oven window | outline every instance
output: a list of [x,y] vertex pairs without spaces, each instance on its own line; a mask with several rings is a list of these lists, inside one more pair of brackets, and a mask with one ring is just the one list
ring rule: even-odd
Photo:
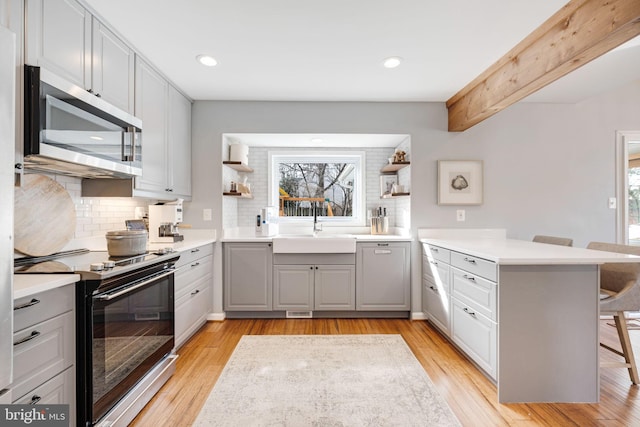
[[121,398],[159,361],[174,348],[174,319],[173,274],[155,281],[146,286],[108,301],[102,300],[98,296],[94,297],[93,318],[93,415],[94,421],[102,417]]

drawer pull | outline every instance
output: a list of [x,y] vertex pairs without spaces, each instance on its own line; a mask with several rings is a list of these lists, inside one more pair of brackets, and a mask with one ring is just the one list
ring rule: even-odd
[[374,252],[376,255],[385,254],[390,254],[393,252],[390,250],[374,250]]
[[195,267],[201,265],[199,264],[201,263],[197,262],[193,264],[191,264],[191,267]]
[[430,289],[436,293],[438,293],[438,289],[437,288],[433,286],[429,286]]
[[464,260],[464,261],[468,262],[472,264],[476,264],[476,260],[474,259],[469,258],[465,257]]
[[191,253],[196,253],[200,251],[197,247],[196,249],[191,250]]
[[469,281],[474,282],[476,281],[475,277],[471,276],[469,276],[465,274],[465,275],[462,276]]
[[14,343],[12,344],[15,346],[22,344],[36,338],[42,334],[38,331],[32,331],[30,335],[26,337],[21,340]]
[[29,401],[29,405],[34,405],[38,403],[42,398],[41,397],[37,395],[33,395],[30,402]]
[[199,289],[196,289],[195,291],[191,293],[192,296],[198,294],[200,292]]
[[431,251],[435,253],[439,253],[439,250],[436,248],[431,248]]
[[474,317],[476,317],[476,313],[472,311],[471,311],[466,307],[462,309],[464,310],[463,311],[468,314]]
[[34,298],[30,301],[28,302],[14,307],[14,311],[30,307],[39,303],[40,303],[40,300]]
[[439,265],[438,264],[438,263],[434,261],[430,261],[431,264],[435,266]]
[[378,243],[377,246],[382,247],[388,247],[389,245],[389,243]]

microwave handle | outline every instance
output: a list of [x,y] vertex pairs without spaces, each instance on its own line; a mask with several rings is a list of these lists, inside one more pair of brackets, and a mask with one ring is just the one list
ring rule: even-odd
[[[122,133],[121,153],[122,161],[135,161],[136,150],[135,146],[136,134],[136,127],[127,127],[127,131]],[[131,144],[130,151],[129,149],[129,154],[125,154],[125,137],[129,136]]]

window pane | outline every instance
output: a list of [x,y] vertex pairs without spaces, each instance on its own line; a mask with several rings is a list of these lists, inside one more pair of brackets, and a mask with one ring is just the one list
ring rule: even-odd
[[294,217],[305,216],[313,216],[313,205],[317,204],[319,216],[353,217],[354,213],[353,208],[353,194],[355,175],[355,163],[342,163],[278,162],[279,180],[280,216]]

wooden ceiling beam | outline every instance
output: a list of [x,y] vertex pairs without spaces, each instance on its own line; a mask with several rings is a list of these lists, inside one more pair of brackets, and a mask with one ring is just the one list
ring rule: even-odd
[[447,101],[449,131],[463,131],[487,118],[603,54],[640,34],[640,0],[572,0],[517,45],[499,60]]

